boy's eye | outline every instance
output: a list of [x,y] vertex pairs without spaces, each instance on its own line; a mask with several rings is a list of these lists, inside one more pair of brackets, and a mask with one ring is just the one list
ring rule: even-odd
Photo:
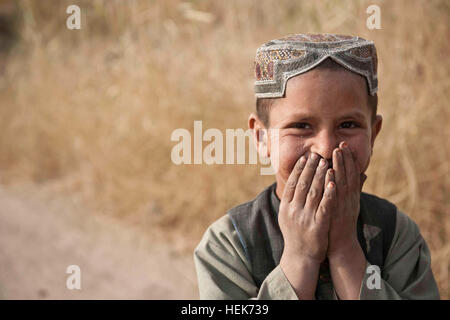
[[310,127],[310,125],[306,123],[296,123],[292,125],[292,128],[305,129],[311,128]]
[[357,124],[355,122],[351,121],[346,121],[348,122],[343,122],[341,125],[341,127],[345,129],[348,128],[356,128],[357,126]]

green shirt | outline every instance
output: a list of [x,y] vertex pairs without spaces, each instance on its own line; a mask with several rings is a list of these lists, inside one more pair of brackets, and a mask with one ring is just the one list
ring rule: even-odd
[[[296,294],[279,265],[270,272],[259,287],[255,283],[252,274],[252,268],[235,228],[229,215],[224,215],[209,227],[194,252],[194,259],[198,280],[200,299],[276,299],[294,300],[298,299]],[[418,226],[409,217],[397,209],[395,232],[384,266],[381,272],[380,288],[374,288],[368,284],[373,278],[373,272],[367,272],[362,282],[360,292],[360,299],[439,299],[439,292],[431,268],[431,260],[429,248],[420,233]],[[327,299],[338,299],[331,283],[331,289],[318,287],[318,291],[323,290],[321,296]],[[371,265],[367,262],[366,268]],[[366,238],[371,234],[365,234]]]

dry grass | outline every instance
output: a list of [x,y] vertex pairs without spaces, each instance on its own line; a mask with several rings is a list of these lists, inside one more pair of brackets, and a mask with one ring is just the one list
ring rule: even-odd
[[[177,1],[70,1],[17,1],[18,42],[9,54],[0,82],[0,180],[5,184],[29,180],[44,186],[51,186],[52,192],[76,192],[96,210],[139,223],[157,223],[174,238],[182,234],[187,240],[187,247],[192,248],[208,225],[228,209],[253,197],[272,181],[274,177],[261,177],[257,166],[243,165],[208,166],[204,165],[176,166],[170,160],[171,132],[177,128],[193,129],[193,120],[203,120],[203,128],[246,128],[247,115],[254,109],[252,66],[255,49],[263,42],[289,33],[306,32],[329,32],[356,34],[375,41],[379,53],[380,103],[379,110],[384,118],[384,127],[376,143],[365,190],[390,199],[417,222],[432,251],[433,269],[443,298],[449,298],[450,171],[449,44],[450,32],[448,26],[450,8],[448,1],[301,1],[293,0],[265,1],[193,1],[188,4]],[[78,3],[82,11],[82,30],[67,31],[65,7]],[[366,28],[366,7],[374,2],[381,6],[382,30],[371,31]],[[2,0],[0,5],[13,2]]]

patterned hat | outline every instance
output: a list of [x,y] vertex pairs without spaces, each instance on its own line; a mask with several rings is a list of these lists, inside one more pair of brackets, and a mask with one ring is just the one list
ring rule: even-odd
[[255,61],[255,94],[257,98],[265,98],[284,97],[286,85],[288,79],[312,69],[328,58],[348,69],[366,78],[370,95],[374,96],[378,89],[377,70],[377,58],[376,49],[373,42],[356,36],[329,34],[296,34],[267,42],[257,49]]

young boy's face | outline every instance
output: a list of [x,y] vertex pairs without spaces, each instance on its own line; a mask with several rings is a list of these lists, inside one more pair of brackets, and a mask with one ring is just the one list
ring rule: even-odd
[[374,141],[381,128],[381,116],[377,116],[375,121],[372,121],[372,111],[368,104],[368,96],[366,83],[363,77],[343,69],[332,70],[326,69],[313,69],[313,70],[292,78],[287,82],[286,96],[274,102],[270,111],[270,127],[279,129],[279,142],[278,149],[279,159],[272,159],[277,156],[273,151],[273,142],[268,142],[268,148],[272,160],[278,164],[277,177],[277,182],[285,184],[297,160],[303,155],[308,156],[312,151],[328,161],[329,167],[332,167],[332,152],[342,141],[346,141],[356,157],[362,172],[365,172],[369,164]]

